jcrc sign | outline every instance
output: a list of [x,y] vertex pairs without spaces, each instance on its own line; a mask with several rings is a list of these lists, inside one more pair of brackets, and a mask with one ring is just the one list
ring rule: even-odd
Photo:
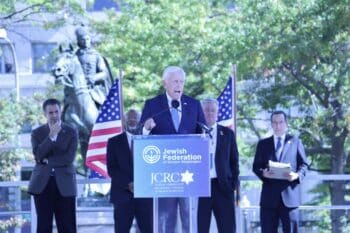
[[160,135],[140,136],[133,136],[134,144],[134,197],[189,197],[210,196],[209,161],[208,155],[209,145],[209,139],[203,135]]

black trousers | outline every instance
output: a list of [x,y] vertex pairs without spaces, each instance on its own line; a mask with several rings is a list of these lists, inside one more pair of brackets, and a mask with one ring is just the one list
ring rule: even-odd
[[219,188],[218,179],[212,179],[211,184],[211,197],[200,197],[198,200],[198,210],[197,219],[198,229],[198,233],[209,233],[212,213],[213,212],[217,224],[218,232],[221,233],[232,233],[236,232],[235,215],[234,199],[234,195],[228,195],[227,193],[223,193]]
[[278,232],[278,228],[279,222],[281,219],[283,233],[298,233],[299,221],[299,208],[289,208],[285,206],[281,197],[280,196],[279,204],[277,208],[266,208],[262,207],[260,210],[260,215],[261,227],[262,233],[276,233]]
[[153,233],[153,200],[150,198],[133,198],[127,202],[114,205],[114,213],[115,229],[115,233],[129,233],[131,228],[134,217],[135,217],[139,229],[141,233]]
[[41,194],[34,195],[34,198],[37,215],[37,233],[52,233],[53,223],[53,215],[55,217],[58,233],[77,233],[76,224],[76,209],[75,196],[69,197],[65,197],[61,195],[58,189],[55,178],[54,176],[51,176],[47,185]]

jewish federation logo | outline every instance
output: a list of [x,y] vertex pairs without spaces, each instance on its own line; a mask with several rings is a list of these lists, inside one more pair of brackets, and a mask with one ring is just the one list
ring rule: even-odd
[[160,157],[160,149],[156,146],[150,145],[145,147],[142,154],[143,154],[143,158],[145,162],[149,164],[153,164],[159,161]]

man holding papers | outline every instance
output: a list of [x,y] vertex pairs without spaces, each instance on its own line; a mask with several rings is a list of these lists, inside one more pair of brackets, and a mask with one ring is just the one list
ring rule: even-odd
[[299,212],[298,208],[301,203],[300,196],[300,183],[304,178],[308,169],[308,163],[302,142],[299,138],[286,134],[287,130],[287,115],[282,111],[276,111],[271,114],[271,122],[274,135],[268,138],[260,140],[258,143],[253,164],[253,172],[263,181],[260,203],[260,220],[262,233],[277,233],[280,219],[282,223],[282,228],[284,233],[298,233]]

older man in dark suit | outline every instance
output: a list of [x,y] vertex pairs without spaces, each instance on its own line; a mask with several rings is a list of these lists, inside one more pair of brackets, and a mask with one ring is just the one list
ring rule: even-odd
[[153,203],[152,198],[134,198],[133,195],[134,190],[133,175],[133,157],[131,148],[132,140],[132,135],[137,133],[137,126],[140,117],[138,112],[132,109],[125,114],[126,131],[119,135],[113,137],[108,140],[107,149],[107,167],[108,173],[111,178],[111,188],[110,199],[114,206],[115,233],[129,233],[132,226],[133,219],[135,217],[141,233],[153,233]]
[[198,201],[198,232],[203,233],[209,233],[212,212],[213,212],[217,223],[217,232],[222,233],[236,233],[234,197],[234,191],[238,184],[239,166],[239,155],[234,132],[229,128],[216,124],[218,113],[218,103],[216,99],[206,99],[201,102],[206,121],[211,130],[209,149],[210,177],[211,179],[211,197],[200,197]]
[[[253,165],[253,172],[263,181],[260,204],[260,218],[262,233],[277,233],[280,219],[282,223],[282,228],[284,233],[298,233],[299,212],[298,208],[301,203],[300,194],[300,184],[303,180],[308,169],[308,163],[302,142],[299,138],[287,134],[287,115],[282,111],[276,111],[271,114],[271,122],[274,135],[268,138],[259,141],[257,147]],[[286,173],[277,180],[273,171],[269,170],[269,160],[276,162],[290,163],[291,171]]]
[[76,172],[73,164],[76,154],[78,139],[77,131],[66,124],[61,122],[61,105],[59,101],[55,99],[48,99],[43,104],[44,113],[47,120],[47,124],[41,126],[32,131],[31,139],[34,157],[36,164],[33,170],[29,184],[28,192],[34,196],[35,205],[37,214],[37,233],[48,233],[52,232],[53,220],[53,216],[55,216],[58,233],[76,233],[76,210],[75,197],[77,192],[76,183]]
[[[144,123],[143,134],[163,135],[166,134],[190,134],[201,133],[202,131],[200,124],[205,124],[205,121],[202,109],[199,101],[183,94],[186,75],[182,68],[174,66],[170,66],[165,69],[163,73],[163,85],[166,91],[165,93],[148,100],[145,103],[141,118],[141,123]],[[189,198],[159,198],[159,218],[158,231],[161,232],[171,233],[175,232],[178,208],[179,206],[182,229],[183,233],[189,232],[190,227],[189,220]]]

